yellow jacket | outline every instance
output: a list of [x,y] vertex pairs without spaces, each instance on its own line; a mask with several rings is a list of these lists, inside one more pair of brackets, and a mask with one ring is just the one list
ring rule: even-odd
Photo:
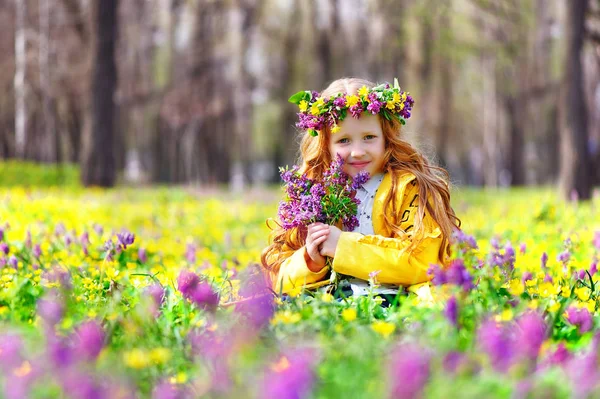
[[[431,264],[443,264],[438,256],[443,237],[438,225],[425,211],[423,238],[420,244],[411,251],[407,250],[413,239],[413,223],[418,207],[418,186],[415,176],[409,172],[399,172],[396,204],[400,204],[399,215],[402,215],[399,227],[407,233],[401,237],[392,237],[393,232],[385,228],[384,219],[384,201],[391,188],[392,180],[390,174],[386,173],[375,195],[372,213],[373,228],[375,235],[364,235],[352,232],[342,232],[338,242],[331,269],[340,274],[352,276],[365,280],[369,280],[369,273],[379,271],[377,278],[378,282],[406,286],[423,299],[430,299],[428,270]],[[319,287],[330,283],[326,278],[328,267],[316,273],[309,270],[304,257],[305,246],[296,251],[285,251],[279,255],[287,258],[281,265],[274,287],[276,292],[290,293],[295,289],[304,288],[309,289]]]

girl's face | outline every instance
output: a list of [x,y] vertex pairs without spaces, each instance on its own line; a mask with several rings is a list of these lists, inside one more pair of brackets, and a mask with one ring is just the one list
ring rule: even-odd
[[343,167],[345,172],[354,177],[359,171],[366,170],[372,176],[375,174],[383,172],[384,164],[385,141],[378,117],[375,115],[364,113],[357,119],[349,115],[341,122],[337,122],[340,129],[337,133],[331,133],[329,146],[329,150],[332,158],[335,158],[336,154],[340,154],[345,161]]

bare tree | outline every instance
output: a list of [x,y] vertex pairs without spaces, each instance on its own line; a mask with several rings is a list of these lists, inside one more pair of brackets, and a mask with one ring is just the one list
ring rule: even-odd
[[15,147],[16,155],[20,158],[24,157],[26,148],[28,124],[27,95],[28,89],[26,80],[27,70],[27,0],[15,0],[16,23],[15,27],[16,31],[15,38],[15,73],[14,80],[15,102]]
[[94,185],[109,187],[115,184],[116,176],[115,153],[115,132],[116,110],[114,98],[117,82],[117,75],[115,59],[115,50],[117,39],[117,18],[118,0],[96,0],[96,35],[97,39],[91,95],[92,114],[91,141],[86,156],[82,173],[83,183],[87,186]]

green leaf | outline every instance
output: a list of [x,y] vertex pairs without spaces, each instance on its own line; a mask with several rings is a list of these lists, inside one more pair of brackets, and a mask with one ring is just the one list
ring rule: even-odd
[[309,101],[311,97],[311,93],[308,91],[300,91],[291,96],[288,100],[290,103],[301,104],[299,103],[303,100]]
[[315,137],[319,134],[313,129],[308,129],[308,132],[311,136]]

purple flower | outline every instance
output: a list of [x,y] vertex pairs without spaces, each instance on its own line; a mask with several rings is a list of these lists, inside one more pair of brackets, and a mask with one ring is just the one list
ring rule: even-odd
[[177,279],[178,289],[185,298],[190,298],[191,294],[196,287],[200,281],[200,279],[198,275],[190,271],[182,270],[179,275]]
[[589,271],[592,276],[594,276],[597,272],[598,271],[597,266],[597,261],[594,261],[590,266]]
[[455,242],[462,248],[466,250],[471,249],[478,249],[478,246],[474,237],[465,233],[463,230],[457,228],[454,231],[452,237]]
[[451,324],[455,326],[458,326],[458,307],[457,300],[455,296],[452,296],[447,302],[444,310],[444,314]]
[[215,310],[219,302],[219,296],[217,292],[215,292],[210,284],[206,282],[200,282],[194,289],[191,293],[188,299],[192,302],[197,306],[203,309],[213,311]]
[[448,282],[444,271],[440,265],[435,264],[431,264],[429,270],[428,269],[428,274],[432,276],[432,284],[437,286],[445,284]]
[[591,330],[593,326],[593,319],[590,313],[587,308],[578,309],[574,307],[569,307],[566,312],[567,313],[566,318],[569,323],[576,326],[580,334],[583,334]]
[[600,251],[600,231],[596,231],[594,235],[593,244],[596,250]]
[[445,371],[451,373],[455,373],[457,370],[465,360],[465,356],[462,352],[452,351],[445,355],[443,362],[443,366]]
[[517,339],[516,344],[520,349],[520,353],[529,359],[533,360],[537,359],[541,346],[547,335],[547,327],[542,316],[535,312],[528,312],[520,317],[517,322]]
[[46,296],[48,297],[38,300],[37,305],[37,313],[48,325],[53,326],[59,322],[62,318],[64,313],[64,306],[62,302],[55,296]]
[[357,119],[359,118],[363,110],[362,106],[361,104],[357,104],[349,108],[349,110],[352,116],[353,117]]
[[23,362],[22,354],[23,344],[20,336],[13,334],[2,334],[0,337],[0,369],[6,374],[14,368],[19,366]]
[[47,339],[47,354],[51,363],[55,366],[59,368],[65,368],[69,366],[72,362],[75,354],[73,349],[65,339],[60,337],[56,336],[54,332],[49,332]]
[[445,272],[446,276],[446,280],[450,283],[461,287],[465,290],[468,291],[474,288],[473,281],[472,277],[467,270],[462,259],[453,259]]
[[344,108],[346,105],[346,100],[344,96],[339,96],[341,97],[337,97],[333,102],[333,105],[340,108]]
[[2,252],[6,255],[8,255],[9,251],[9,248],[7,244],[3,242],[1,242],[0,245],[0,252]]
[[252,270],[245,272],[252,274],[242,276],[240,288],[238,292],[242,299],[236,306],[235,310],[238,314],[242,315],[249,324],[256,329],[259,329],[266,326],[273,315],[275,309],[274,304],[274,298],[272,293],[270,287],[265,280],[260,270]]
[[314,362],[314,355],[308,351],[302,351],[298,350],[290,353],[283,354],[278,361],[270,366],[266,373],[262,382],[262,393],[261,397],[266,398],[289,399],[298,399],[308,397],[312,389],[314,383],[315,377],[313,370]]
[[42,254],[40,245],[39,244],[35,244],[32,251],[34,257],[39,259],[41,255]]
[[4,230],[1,226],[0,228],[0,241],[3,241],[4,239]]
[[544,252],[541,257],[541,265],[542,269],[546,269],[547,266],[548,256],[546,252]]
[[568,250],[566,250],[562,252],[557,256],[557,261],[564,263],[568,262],[570,259],[571,254],[570,253]]
[[525,243],[521,243],[520,246],[519,250],[521,254],[525,254],[527,249],[527,248]]
[[195,244],[190,242],[191,243],[187,243],[186,248],[185,256],[187,261],[193,265],[196,261],[196,252],[197,248]]
[[51,283],[59,283],[62,289],[71,289],[71,277],[68,271],[59,266],[54,266],[52,269],[45,271],[43,275],[44,279]]
[[161,284],[157,283],[156,283],[146,287],[145,292],[150,295],[157,307],[160,307],[164,301],[165,297],[165,290]]
[[87,321],[80,325],[76,332],[77,354],[82,355],[87,360],[94,361],[104,347],[105,335],[103,328],[95,321]]
[[566,347],[564,342],[560,342],[557,348],[553,353],[548,356],[547,362],[551,365],[563,365],[567,363],[571,359],[572,355]]
[[141,263],[145,263],[147,260],[147,256],[146,251],[144,248],[140,247],[138,250],[138,259],[139,259]]
[[372,102],[367,106],[367,110],[372,113],[371,114],[375,115],[379,113],[380,109],[383,105],[383,103],[377,100],[376,100]]
[[18,260],[15,255],[11,255],[8,260],[8,264],[15,269],[19,268],[18,267]]
[[407,344],[403,344],[393,351],[391,358],[391,362],[388,367],[391,392],[389,397],[396,398],[419,398],[430,377],[430,364],[431,356],[428,351],[421,347]]
[[185,390],[176,385],[172,384],[167,381],[162,381],[155,386],[152,392],[152,399],[184,399],[190,397]]
[[94,231],[95,231],[98,236],[102,236],[103,232],[103,227],[100,225],[96,223],[93,226]]
[[521,280],[523,284],[527,281],[532,280],[533,278],[533,276],[531,272],[527,271],[523,273]]
[[99,399],[107,397],[105,389],[98,384],[91,375],[79,370],[70,370],[61,380],[63,389],[69,398],[78,399]]
[[494,369],[501,372],[507,372],[514,360],[514,346],[509,331],[503,326],[497,323],[494,320],[490,319],[481,324],[478,330],[477,339],[479,345],[483,352],[487,354]]
[[128,247],[126,246],[132,245],[135,239],[135,235],[130,232],[126,231],[122,233],[117,233],[117,245],[122,247],[123,251],[124,250]]

